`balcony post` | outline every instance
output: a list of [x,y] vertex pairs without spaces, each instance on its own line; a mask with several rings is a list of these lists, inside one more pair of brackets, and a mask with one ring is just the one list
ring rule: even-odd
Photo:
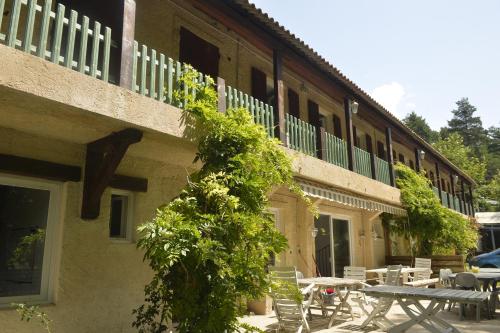
[[421,166],[422,168],[421,162],[419,149],[417,148],[414,149],[415,159],[415,163],[416,171],[419,172],[421,171]]
[[463,212],[465,215],[469,215],[467,205],[465,193],[465,189],[464,180],[462,177],[461,182],[461,187],[463,203]]
[[354,149],[353,129],[352,120],[352,115],[350,105],[350,100],[347,96],[344,99],[344,106],[346,125],[347,152],[348,162],[348,167],[350,171],[355,171],[356,167],[355,168]]
[[[437,162],[435,163],[436,177],[437,185],[440,203],[443,204],[442,199],[442,187],[440,173],[439,165]],[[453,192],[453,188],[452,186],[452,190]]]
[[133,50],[135,27],[136,5],[135,0],[124,0],[123,23],[123,27],[121,47],[120,77],[120,86],[134,91],[132,79],[134,74],[133,71]]
[[217,77],[217,84],[218,104],[218,111],[222,113],[225,113],[227,108],[226,103],[225,89],[226,89],[225,85],[225,81],[223,78]]
[[473,201],[472,188],[472,184],[469,183],[469,194],[470,198],[471,212],[470,211],[472,217],[474,217],[475,213],[474,205]]
[[[450,180],[452,191],[452,193],[456,196],[457,196],[456,191],[454,177],[455,179],[455,175],[452,173],[454,172],[450,172],[451,176],[450,175]],[[459,199],[459,211],[463,213],[464,211],[464,207],[463,202],[464,201],[460,200],[460,196]]]
[[274,103],[275,113],[275,135],[279,138],[283,145],[287,145],[285,122],[284,97],[284,84],[282,76],[282,55],[280,50],[273,49],[273,75],[274,87],[275,99]]
[[392,132],[391,127],[386,127],[385,136],[386,134],[386,139],[387,155],[388,159],[389,173],[390,185],[394,187],[395,187],[395,183],[394,164],[394,160],[392,142]]

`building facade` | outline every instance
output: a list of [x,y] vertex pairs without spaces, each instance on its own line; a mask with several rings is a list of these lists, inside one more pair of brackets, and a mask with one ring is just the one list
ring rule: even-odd
[[206,74],[216,78],[220,108],[245,106],[270,135],[279,139],[292,159],[296,179],[321,214],[316,220],[301,200],[283,188],[272,193],[270,211],[275,214],[278,229],[289,239],[289,249],[275,260],[277,265],[294,265],[306,275],[341,275],[344,265],[373,267],[385,264],[385,255],[406,250],[403,246],[393,246],[379,219],[380,213],[404,214],[394,179],[393,165],[397,160],[417,170],[425,170],[442,204],[472,217],[472,180],[388,112],[345,76],[272,19],[244,0],[107,0],[0,0],[0,321],[3,332],[36,332],[37,327],[20,322],[17,313],[8,306],[13,302],[31,302],[41,304],[54,323],[54,332],[125,332],[132,331],[132,310],[143,302],[143,288],[152,275],[136,247],[136,227],[154,216],[156,208],[174,198],[186,183],[187,176],[199,166],[192,163],[197,148],[185,138],[180,106],[171,97],[186,62],[201,72],[200,83]]

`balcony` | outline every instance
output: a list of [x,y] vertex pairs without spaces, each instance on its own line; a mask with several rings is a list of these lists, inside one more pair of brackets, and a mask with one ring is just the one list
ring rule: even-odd
[[[114,84],[120,84],[139,94],[177,107],[182,108],[182,100],[174,103],[173,92],[180,87],[179,79],[186,69],[183,64],[138,42],[133,42],[129,53],[119,49],[119,44],[112,40],[112,30],[96,21],[73,10],[69,11],[59,3],[54,9],[51,0],[16,0],[10,1],[0,0],[0,14],[8,9],[9,17],[0,16],[0,43],[86,75]],[[224,83],[223,79],[217,79],[220,108],[243,107],[247,109],[256,123],[262,125],[269,137],[277,137],[277,128],[283,128],[284,137],[279,135],[284,145],[294,150],[391,186],[391,163],[376,156],[373,152],[369,152],[289,114],[285,114],[282,120],[276,118],[276,111],[274,107]],[[457,210],[472,211],[456,197],[448,201],[449,194],[442,195],[442,203]],[[122,84],[124,73],[121,78],[113,69],[119,68],[122,63],[131,63],[129,84]],[[198,82],[203,85],[206,81],[206,76],[200,72]]]

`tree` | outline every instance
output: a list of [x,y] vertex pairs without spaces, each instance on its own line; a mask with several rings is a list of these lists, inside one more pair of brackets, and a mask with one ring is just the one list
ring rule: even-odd
[[384,224],[394,232],[409,239],[412,246],[412,255],[446,254],[455,251],[464,254],[476,247],[477,237],[477,230],[473,223],[460,214],[441,205],[430,186],[430,181],[424,176],[423,171],[418,173],[401,163],[397,163],[395,167],[398,176],[396,182],[401,194],[401,201],[408,215],[403,217],[393,217],[383,216]]
[[142,332],[165,332],[169,318],[178,323],[177,332],[205,333],[236,332],[241,326],[237,319],[240,314],[238,304],[242,299],[258,299],[267,291],[268,281],[265,268],[272,254],[282,252],[287,246],[286,238],[275,228],[274,219],[268,211],[268,194],[274,187],[285,186],[301,196],[301,191],[293,179],[291,161],[275,139],[269,139],[262,126],[254,124],[248,111],[244,109],[229,110],[224,114],[217,111],[217,97],[212,80],[209,85],[199,86],[194,83],[198,77],[197,73],[188,71],[183,78],[181,86],[189,93],[176,92],[177,100],[186,99],[184,113],[188,131],[199,148],[195,161],[201,162],[201,169],[189,176],[188,183],[178,197],[158,210],[154,219],[140,227],[141,237],[137,246],[145,251],[145,257],[154,273],[153,281],[145,287],[146,303],[135,310],[136,316],[135,326]]
[[487,148],[488,152],[488,159],[487,174],[486,179],[490,179],[495,176],[495,175],[500,169],[500,127],[495,127],[493,126],[488,129],[488,144]]
[[451,133],[447,138],[438,140],[433,146],[454,164],[470,176],[479,184],[484,183],[486,171],[486,162],[480,160],[474,156],[474,153],[470,147],[464,145],[464,139],[457,133]]
[[486,132],[482,126],[482,122],[479,116],[474,116],[474,114],[477,110],[477,108],[471,104],[467,98],[463,98],[456,102],[457,106],[457,109],[453,110],[453,118],[448,121],[448,133],[459,133],[463,138],[464,146],[471,147],[476,156],[482,156],[486,153],[485,146],[487,141]]
[[435,142],[438,139],[439,135],[436,131],[432,130],[425,119],[421,116],[418,115],[413,111],[403,119],[403,123],[407,126],[422,138],[428,142],[431,143]]

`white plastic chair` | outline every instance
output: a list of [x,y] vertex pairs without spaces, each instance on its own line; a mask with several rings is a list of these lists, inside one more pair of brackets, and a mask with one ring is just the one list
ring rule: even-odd
[[[277,291],[271,284],[271,296],[273,299],[274,310],[278,319],[279,330],[291,330],[300,333],[304,330],[310,333],[310,328],[307,320],[306,315],[313,300],[313,292],[314,284],[311,284],[304,288],[300,289],[297,282],[297,272],[295,267],[269,267],[271,282],[276,282],[279,284],[288,283],[290,288],[281,288]],[[300,302],[295,298],[292,290],[296,286],[304,298],[305,295],[305,300]]]
[[[364,302],[359,302],[360,306],[364,313],[368,316],[366,320],[361,324],[361,328],[366,327],[369,323],[373,322],[377,326],[384,331],[388,330],[388,329],[395,324],[386,317],[386,316],[395,300],[391,298],[380,297],[382,298],[374,298],[370,297]],[[387,273],[385,281],[385,285],[392,286],[396,286],[400,285],[400,281],[402,265],[395,265],[393,266],[388,266]],[[372,311],[370,312],[367,310],[366,305],[370,305],[372,307]]]

